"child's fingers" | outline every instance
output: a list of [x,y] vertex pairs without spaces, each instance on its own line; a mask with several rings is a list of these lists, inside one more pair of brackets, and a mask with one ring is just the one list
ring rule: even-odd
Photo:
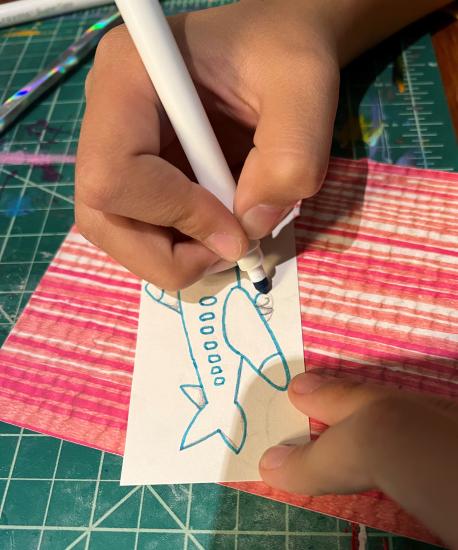
[[[161,106],[127,33],[122,27],[107,35],[99,48],[88,88],[87,108],[79,144],[77,168],[77,201],[92,209],[164,227],[173,227],[182,233],[200,241],[226,261],[238,260],[247,247],[247,238],[238,221],[214,196],[190,180],[179,170],[159,157],[160,149],[171,136],[171,131],[161,133]],[[82,224],[86,223],[83,215]]]
[[360,383],[340,378],[321,376],[316,371],[299,375],[293,379],[289,389],[289,397],[294,406],[304,413],[331,425],[315,442],[302,446],[280,446],[268,449],[260,461],[260,473],[266,483],[278,489],[312,495],[339,493],[351,493],[376,488],[381,489],[437,532],[451,534],[451,517],[446,517],[454,507],[454,488],[458,483],[456,464],[458,457],[458,407],[456,402],[441,398],[415,394],[385,387]]
[[161,288],[169,290],[176,290],[187,286],[198,280],[206,270],[211,270],[214,265],[219,263],[219,258],[198,241],[191,240],[175,243],[170,230],[119,216],[108,214],[90,208],[80,202],[76,208],[76,221],[83,235],[106,252],[133,273]]
[[373,402],[361,407],[350,416],[330,427],[313,443],[303,446],[282,446],[269,449],[263,456],[260,463],[260,473],[265,482],[278,489],[310,495],[349,493],[375,488],[382,490],[437,533],[454,547],[458,544],[458,535],[455,522],[456,490],[458,483],[458,426],[456,421],[417,399],[404,399],[400,396],[381,398],[377,396]]
[[[345,379],[332,378],[315,372],[301,373],[293,379],[288,389],[290,401],[298,410],[331,426],[315,443],[298,447],[278,447],[268,451],[259,464],[264,480],[276,487],[290,491],[314,495],[333,492],[340,493],[365,490],[375,487],[371,471],[365,463],[366,459],[364,448],[359,447],[356,430],[361,430],[360,424],[354,422],[361,410],[370,407],[388,395],[388,390],[381,386],[372,386]],[[279,468],[271,467],[283,457],[285,461]],[[339,454],[338,462],[335,458]],[[351,444],[346,440],[350,438]]]
[[178,169],[159,157],[148,154],[120,158],[113,160],[111,165],[106,164],[110,161],[105,157],[99,157],[79,175],[79,199],[91,208],[163,227],[173,227],[182,233],[200,241],[226,261],[237,261],[247,247],[247,238],[236,218],[209,192],[190,180]]
[[235,203],[237,215],[250,238],[261,238],[272,230],[297,201],[310,197],[318,191],[326,173],[332,136],[332,132],[337,103],[339,75],[337,67],[330,57],[327,64],[325,56],[311,56],[301,52],[299,58],[278,64],[273,63],[271,68],[263,68],[259,120],[255,134],[254,147],[249,154],[240,177]]
[[371,469],[368,464],[364,447],[362,447],[359,434],[355,433],[354,419],[348,419],[330,428],[320,436],[318,440],[303,446],[281,445],[268,449],[260,460],[260,473],[264,481],[273,487],[290,492],[309,495],[338,494],[355,492],[372,489],[375,485]]

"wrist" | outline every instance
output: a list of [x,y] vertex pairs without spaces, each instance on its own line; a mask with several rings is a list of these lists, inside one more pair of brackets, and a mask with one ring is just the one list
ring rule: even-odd
[[340,66],[344,66],[366,50],[413,22],[449,4],[450,0],[390,0],[325,0],[320,3],[319,10],[323,8],[324,24],[330,28],[332,33],[336,51]]

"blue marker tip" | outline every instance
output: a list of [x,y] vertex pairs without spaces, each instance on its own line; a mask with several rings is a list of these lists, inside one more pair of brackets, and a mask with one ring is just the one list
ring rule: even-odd
[[271,282],[269,278],[265,277],[267,278],[265,278],[258,282],[253,282],[254,286],[257,291],[263,294],[268,294],[272,288]]

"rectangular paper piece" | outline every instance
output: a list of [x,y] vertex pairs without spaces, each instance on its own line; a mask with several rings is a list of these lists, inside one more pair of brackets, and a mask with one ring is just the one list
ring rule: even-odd
[[125,452],[121,480],[121,485],[186,483],[259,480],[258,463],[264,451],[271,445],[309,439],[308,419],[293,408],[288,399],[287,390],[290,380],[304,368],[294,236],[291,224],[269,243],[263,245],[267,269],[273,277],[273,291],[267,296],[258,294],[249,280],[235,268],[223,274],[211,276],[189,288],[172,295],[144,282],[142,290],[138,337]]

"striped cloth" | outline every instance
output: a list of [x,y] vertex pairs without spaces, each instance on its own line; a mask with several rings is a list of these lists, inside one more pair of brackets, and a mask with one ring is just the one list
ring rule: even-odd
[[[323,368],[421,392],[430,392],[452,398],[458,398],[458,293],[458,175],[358,161],[332,160],[322,192],[304,203],[296,223],[299,280],[305,361],[308,369]],[[65,241],[0,353],[0,420],[122,455],[125,437],[139,307],[140,281],[73,230]],[[230,486],[383,529],[431,541],[431,535],[384,495],[374,492],[351,496],[303,497],[276,492],[260,483],[238,483]],[[316,434],[324,427],[312,420],[312,432]]]

